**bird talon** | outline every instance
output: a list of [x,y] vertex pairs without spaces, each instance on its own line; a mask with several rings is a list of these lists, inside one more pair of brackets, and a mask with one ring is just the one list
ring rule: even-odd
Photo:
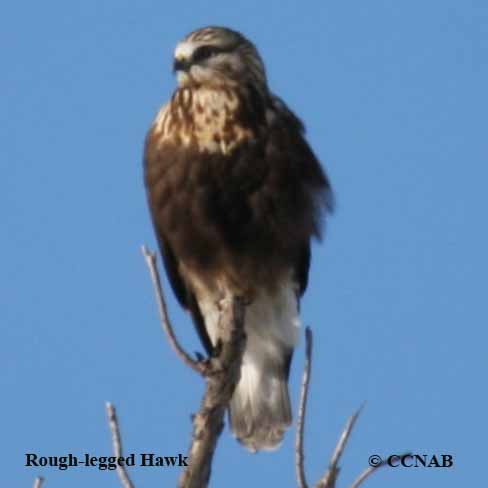
[[196,362],[197,361],[199,363],[203,363],[208,360],[207,359],[204,355],[197,351],[195,351]]

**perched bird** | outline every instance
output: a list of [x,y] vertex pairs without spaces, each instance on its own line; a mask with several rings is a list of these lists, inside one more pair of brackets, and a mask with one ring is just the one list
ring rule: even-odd
[[175,48],[173,66],[179,83],[169,102],[161,108],[147,135],[145,149],[145,180],[150,211],[168,277],[179,303],[189,311],[205,348],[211,354],[219,338],[218,321],[222,301],[238,295],[247,301],[245,324],[247,339],[239,381],[229,407],[230,427],[239,441],[252,451],[273,449],[278,446],[292,418],[287,383],[291,358],[299,329],[299,300],[306,288],[310,261],[310,242],[312,237],[320,237],[321,218],[332,207],[332,193],[328,179],[305,139],[303,125],[281,99],[269,91],[263,62],[254,45],[240,33],[223,27],[205,27],[188,34]]

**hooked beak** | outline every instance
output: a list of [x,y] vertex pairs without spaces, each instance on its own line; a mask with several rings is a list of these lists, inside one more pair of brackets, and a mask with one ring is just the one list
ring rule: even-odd
[[184,71],[185,72],[189,71],[191,64],[190,60],[183,58],[175,58],[173,66],[173,72],[176,73],[180,71]]

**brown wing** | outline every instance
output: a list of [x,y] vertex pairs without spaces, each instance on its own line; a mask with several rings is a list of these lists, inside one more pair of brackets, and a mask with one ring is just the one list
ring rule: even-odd
[[157,148],[157,143],[153,138],[152,132],[150,131],[146,140],[144,159],[144,173],[150,211],[164,266],[169,282],[176,297],[181,306],[190,312],[196,329],[202,343],[207,353],[210,354],[212,350],[212,345],[205,327],[205,323],[196,299],[190,288],[187,285],[184,278],[180,272],[177,259],[166,235],[165,229],[161,225],[157,218],[159,205],[158,204],[158,193],[153,186],[156,186],[166,165],[160,163],[161,155]]
[[[302,173],[296,176],[302,180],[316,199],[314,203],[315,209],[316,229],[315,233],[316,237],[321,238],[321,227],[324,223],[326,213],[332,213],[334,209],[334,197],[332,188],[327,175],[321,166],[305,138],[305,129],[303,123],[287,106],[280,98],[273,96],[271,100],[272,105],[279,115],[275,122],[277,132],[282,135],[273,143],[280,143],[288,147],[283,148],[284,152],[289,154],[300,168]],[[311,250],[310,239],[306,239],[298,250],[294,265],[295,277],[299,287],[298,292],[301,297],[308,286],[308,278],[311,259]]]
[[212,345],[205,327],[205,323],[194,294],[187,287],[184,280],[179,271],[177,260],[168,243],[162,238],[160,238],[160,250],[163,260],[164,267],[173,291],[181,306],[190,312],[196,329],[202,343],[207,353],[210,354],[212,350]]

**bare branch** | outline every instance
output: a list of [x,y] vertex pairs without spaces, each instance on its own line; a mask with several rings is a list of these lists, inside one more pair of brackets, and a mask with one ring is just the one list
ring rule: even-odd
[[36,479],[34,481],[33,488],[42,488],[43,482],[44,482],[44,478],[40,477],[36,477]]
[[297,428],[295,444],[295,461],[296,475],[299,488],[308,488],[304,466],[304,431],[306,411],[310,379],[312,358],[313,336],[310,327],[306,327],[305,332],[306,341],[305,354],[305,364],[302,378],[300,399],[297,423]]
[[[388,456],[381,461],[381,462],[374,466],[370,466],[363,471],[354,481],[350,486],[350,488],[358,488],[371,474],[387,464]],[[402,458],[406,456],[410,456],[412,454],[409,452],[402,454],[398,457]]]
[[[224,425],[224,415],[240,376],[240,370],[245,344],[244,320],[245,310],[244,300],[239,297],[231,297],[221,302],[222,308],[219,322],[221,334],[216,354],[205,362],[202,357],[195,361],[179,344],[168,316],[167,309],[162,290],[155,254],[142,245],[142,252],[149,270],[155,293],[159,312],[161,326],[171,346],[179,358],[188,366],[206,379],[206,388],[199,410],[193,417],[193,429],[192,438],[188,453],[188,465],[183,471],[179,480],[178,488],[207,488],[210,477],[213,456]],[[299,488],[308,488],[304,464],[304,434],[306,413],[311,373],[313,338],[312,330],[308,326],[305,330],[306,340],[305,363],[302,379],[295,444],[295,463],[296,475]],[[333,452],[326,472],[314,488],[335,488],[340,469],[338,465],[354,426],[363,406],[348,419]],[[353,483],[350,488],[358,488],[382,463],[377,466],[366,469]],[[115,451],[116,439],[121,450],[116,417],[112,406],[107,403],[107,410],[112,407],[115,432],[112,427]],[[125,488],[132,488],[131,480],[121,478],[121,473],[126,474],[122,467],[119,476]]]
[[350,488],[358,488],[372,473],[385,464],[383,461],[382,463],[377,466],[371,466],[364,470],[356,479],[351,485]]
[[155,294],[159,312],[161,326],[171,346],[177,355],[182,361],[186,365],[199,374],[204,375],[206,371],[205,363],[196,361],[181,347],[175,335],[170,321],[168,316],[166,304],[163,295],[160,276],[158,271],[156,259],[156,253],[149,251],[146,246],[142,245],[142,253],[149,271]]
[[320,479],[316,485],[316,488],[334,488],[340,469],[338,464],[357,419],[363,407],[363,405],[349,418],[336,446],[330,461],[328,469],[324,476]]
[[[117,458],[123,456],[122,451],[122,446],[118,421],[116,414],[115,408],[110,402],[106,402],[106,409],[109,425],[111,431],[112,437],[112,442],[113,450],[114,454]],[[135,488],[124,466],[117,463],[117,467],[116,470],[123,488]]]
[[230,297],[221,302],[222,309],[219,321],[220,325],[220,341],[216,348],[218,352],[207,361],[196,361],[190,357],[178,343],[169,319],[163,295],[159,273],[157,268],[156,255],[143,246],[142,252],[149,270],[156,296],[162,328],[177,356],[188,366],[203,376],[206,380],[206,387],[199,411],[193,417],[193,430],[192,439],[188,454],[188,466],[183,470],[179,482],[179,488],[203,488],[207,486],[209,481],[213,456],[220,435],[223,429],[225,412],[240,377],[240,370],[245,344],[244,322],[245,308],[245,301],[239,297]]
[[179,488],[205,488],[208,484],[210,477],[212,460],[218,439],[223,429],[225,412],[240,377],[240,369],[245,346],[244,319],[245,313],[244,300],[235,297],[225,301],[221,315],[221,334],[218,354],[211,359],[206,374],[206,387],[199,411],[193,417],[193,433],[188,455],[188,466],[183,472],[179,481]]
[[[300,399],[297,423],[297,430],[295,446],[295,464],[297,480],[299,488],[308,488],[304,465],[304,429],[311,371],[313,342],[313,335],[309,326],[305,330],[306,341],[305,364],[302,379]],[[359,410],[352,415],[348,420],[335,448],[330,460],[328,469],[324,475],[316,484],[314,488],[334,488],[339,472],[338,464],[347,442],[357,419],[363,407],[362,405]]]

